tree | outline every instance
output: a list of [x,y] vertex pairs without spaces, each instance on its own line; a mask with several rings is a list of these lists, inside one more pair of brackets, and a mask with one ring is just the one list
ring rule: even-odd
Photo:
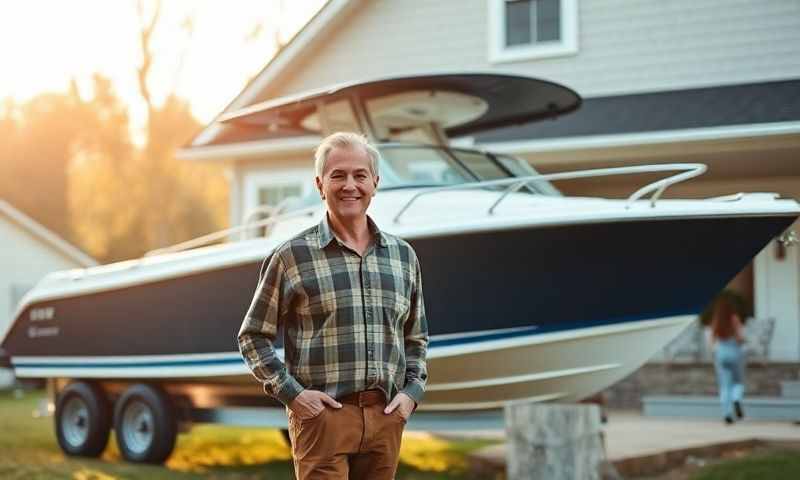
[[69,221],[67,206],[67,170],[72,153],[79,144],[87,139],[87,131],[81,126],[88,119],[76,86],[73,81],[67,93],[45,93],[35,97],[23,104],[17,104],[9,99],[5,99],[0,120],[0,196],[22,211],[68,240],[75,240]]
[[87,120],[84,125],[87,135],[72,152],[69,174],[69,207],[71,224],[81,246],[97,259],[104,262],[141,255],[144,232],[137,228],[135,219],[138,214],[135,200],[131,195],[136,189],[134,177],[136,151],[130,140],[129,120],[127,110],[115,93],[111,82],[96,74],[93,78],[93,98],[83,104]]
[[[154,62],[152,39],[160,14],[160,4],[156,2],[154,13],[146,19],[144,4],[139,1],[138,10],[141,22],[140,39],[143,60],[136,70],[140,93],[147,108],[144,145],[133,149],[128,142],[115,142],[116,132],[97,135],[95,143],[85,142],[75,154],[71,176],[71,209],[73,225],[86,249],[103,262],[141,256],[147,251],[177,243],[223,227],[227,222],[228,189],[222,168],[217,166],[193,164],[175,159],[175,150],[187,141],[201,126],[191,113],[188,103],[172,93],[160,105],[156,105],[148,85],[149,72]],[[92,118],[113,119],[110,124],[128,130],[128,114],[114,103],[116,98],[110,86],[95,79],[95,96],[88,105],[89,110],[99,114]],[[187,31],[191,32],[191,20],[186,20]]]
[[180,242],[219,228],[226,223],[227,184],[219,168],[194,165],[175,159],[174,150],[200,125],[191,115],[187,102],[171,96],[162,106],[153,110],[151,119],[154,135],[148,141],[149,149],[132,150],[132,158],[119,162],[125,156],[124,151],[118,158],[109,154],[109,143],[101,144],[98,149],[86,148],[77,155],[71,173],[73,223],[87,250],[100,259],[107,261],[137,257],[149,250]]
[[[7,98],[0,106],[0,196],[102,262],[138,257],[150,250],[176,243],[222,228],[227,224],[228,187],[222,166],[199,165],[175,159],[175,151],[197,132],[201,126],[191,113],[188,103],[171,93],[158,105],[147,86],[151,68],[155,61],[152,39],[159,20],[160,3],[156,1],[152,15],[146,16],[143,2],[138,3],[141,22],[140,39],[143,62],[136,67],[140,93],[147,107],[143,146],[133,145],[127,108],[116,93],[110,80],[98,74],[93,76],[91,94],[84,100],[74,80],[67,92],[42,94],[20,105]],[[191,37],[193,21],[188,16],[182,26]]]
[[[147,217],[147,244],[152,248],[159,248],[206,233],[227,223],[227,183],[224,179],[224,173],[220,167],[195,165],[176,160],[174,154],[177,147],[186,141],[202,127],[192,116],[188,103],[178,98],[174,92],[169,94],[161,106],[156,106],[148,85],[149,76],[155,60],[152,39],[160,18],[161,6],[160,0],[155,2],[152,14],[148,17],[143,0],[138,0],[137,7],[140,23],[140,39],[142,61],[137,70],[138,83],[141,96],[147,107],[146,143],[140,159],[142,170],[150,181],[142,184],[150,188],[141,204],[152,207],[152,214]],[[183,22],[182,27],[190,39],[192,34],[194,21],[190,14]],[[181,57],[175,76],[180,76],[183,62]]]

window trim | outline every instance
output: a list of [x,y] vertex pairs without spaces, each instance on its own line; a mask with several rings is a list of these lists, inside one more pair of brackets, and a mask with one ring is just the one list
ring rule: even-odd
[[291,169],[289,170],[281,170],[270,172],[253,172],[246,175],[244,181],[244,207],[243,211],[244,215],[259,206],[259,189],[264,188],[292,185],[299,185],[302,197],[311,193],[313,186],[313,181],[314,175],[313,170],[305,169]]
[[505,0],[488,0],[488,14],[489,26],[488,31],[489,59],[490,63],[500,63],[568,56],[578,54],[578,9],[577,0],[561,0],[560,7],[560,23],[561,39],[557,42],[508,47],[505,44],[506,33],[505,28]]

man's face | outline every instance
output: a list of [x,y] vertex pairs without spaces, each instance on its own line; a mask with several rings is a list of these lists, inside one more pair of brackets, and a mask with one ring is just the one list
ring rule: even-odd
[[321,177],[316,177],[316,185],[326,203],[328,211],[336,217],[344,221],[353,220],[365,215],[378,184],[379,177],[373,174],[370,168],[370,160],[366,151],[362,147],[346,148],[336,147],[330,152]]

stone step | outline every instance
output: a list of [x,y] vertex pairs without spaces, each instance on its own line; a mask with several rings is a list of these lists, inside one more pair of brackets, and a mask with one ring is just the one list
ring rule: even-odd
[[[718,397],[710,396],[666,395],[662,396],[646,396],[642,398],[644,416],[665,417],[721,418],[722,414]],[[800,398],[770,397],[746,397],[742,403],[746,419],[786,421],[800,421]]]
[[787,398],[800,398],[800,381],[781,381],[781,391],[782,397]]

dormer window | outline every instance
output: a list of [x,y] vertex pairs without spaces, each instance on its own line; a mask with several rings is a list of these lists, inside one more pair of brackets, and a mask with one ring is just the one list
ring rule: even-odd
[[491,62],[508,62],[571,55],[577,53],[577,0],[489,0],[489,58]]

